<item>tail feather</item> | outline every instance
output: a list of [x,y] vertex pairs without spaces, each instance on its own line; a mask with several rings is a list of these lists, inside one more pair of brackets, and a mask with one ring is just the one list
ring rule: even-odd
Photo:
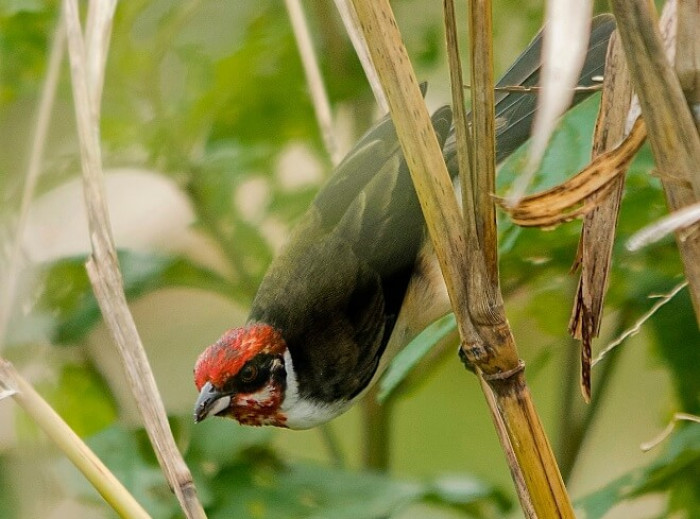
[[[511,92],[497,91],[495,95],[496,102],[495,115],[498,123],[496,131],[496,162],[502,162],[530,137],[532,123],[537,105],[537,95],[530,92]],[[615,27],[614,17],[609,14],[595,16],[592,22],[589,46],[579,79],[578,86],[593,86],[593,78],[603,73],[608,42]],[[543,31],[540,31],[498,82],[496,87],[520,86],[536,86],[539,82]],[[455,147],[454,136],[450,136],[445,147],[445,156],[452,172],[455,165]],[[592,92],[580,92],[573,97],[572,106],[578,104],[589,96]]]

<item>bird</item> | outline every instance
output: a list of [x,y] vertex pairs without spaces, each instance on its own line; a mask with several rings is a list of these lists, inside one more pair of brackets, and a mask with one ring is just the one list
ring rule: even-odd
[[[373,386],[396,353],[429,324],[450,311],[444,282],[426,231],[425,222],[391,118],[386,116],[364,134],[334,171],[293,230],[286,246],[270,265],[259,286],[245,325],[227,331],[200,355],[194,367],[194,381],[199,394],[194,409],[195,423],[213,416],[233,418],[244,425],[306,429],[320,425],[345,412]],[[496,161],[501,162],[529,137],[537,96],[520,92],[496,89]],[[601,15],[593,19],[588,49],[579,84],[590,87],[604,69],[607,44],[615,25],[612,15]],[[542,36],[540,32],[499,81],[496,87],[536,85],[539,77]],[[456,178],[456,145],[450,107],[438,108],[431,119],[451,175]],[[590,92],[576,93],[573,103],[581,102]]]

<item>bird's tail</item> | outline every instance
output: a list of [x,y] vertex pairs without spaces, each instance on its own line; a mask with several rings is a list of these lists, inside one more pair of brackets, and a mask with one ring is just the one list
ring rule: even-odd
[[[537,102],[537,95],[532,92],[519,92],[498,90],[495,95],[496,100],[495,113],[497,123],[496,136],[496,159],[497,163],[505,159],[529,138]],[[615,26],[614,16],[608,14],[595,16],[592,23],[589,45],[578,83],[579,86],[586,87],[595,84],[594,78],[603,74],[608,43]],[[519,86],[536,86],[539,81],[541,64],[542,32],[541,30],[498,82],[496,88]],[[454,135],[450,135],[445,145],[445,156],[451,171],[455,171],[455,148]],[[591,95],[592,90],[578,92],[573,98],[572,107]]]

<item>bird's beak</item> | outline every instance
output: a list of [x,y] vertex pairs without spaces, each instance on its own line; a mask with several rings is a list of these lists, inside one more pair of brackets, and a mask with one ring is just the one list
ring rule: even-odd
[[213,416],[228,408],[231,402],[231,395],[223,393],[217,389],[208,381],[202,388],[195,405],[194,414],[195,423],[199,423],[208,417]]

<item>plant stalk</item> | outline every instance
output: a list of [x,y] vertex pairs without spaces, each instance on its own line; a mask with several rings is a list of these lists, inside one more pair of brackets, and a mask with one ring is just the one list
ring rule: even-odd
[[[542,518],[575,517],[548,441],[536,413],[522,373],[523,366],[518,357],[514,341],[506,320],[497,279],[490,283],[492,272],[484,255],[477,261],[468,261],[467,237],[444,160],[391,9],[387,0],[354,0],[358,16],[389,102],[390,110],[396,129],[416,190],[456,316],[462,342],[462,351],[467,362],[480,370],[493,390],[511,442],[523,472],[527,493],[520,496],[522,501],[530,501],[536,516]],[[493,294],[493,300],[483,301],[483,293]],[[483,222],[484,226],[495,226],[495,220]],[[488,199],[476,193],[474,200]],[[488,235],[496,230],[490,229],[483,234]],[[468,294],[475,296],[470,301]]]
[[0,387],[5,387],[13,392],[12,397],[18,404],[60,449],[115,511],[123,518],[136,519],[151,519],[149,515],[110,471],[82,440],[54,410],[15,369],[11,364],[0,357]]
[[[653,9],[653,3],[645,1],[612,0],[611,5],[617,21],[618,31],[647,128],[649,140],[670,210],[676,210],[700,201],[700,137],[679,80],[666,54]],[[676,233],[677,245],[681,255],[698,324],[700,324],[700,223]],[[666,6],[667,10],[675,7],[675,2],[669,2]]]

